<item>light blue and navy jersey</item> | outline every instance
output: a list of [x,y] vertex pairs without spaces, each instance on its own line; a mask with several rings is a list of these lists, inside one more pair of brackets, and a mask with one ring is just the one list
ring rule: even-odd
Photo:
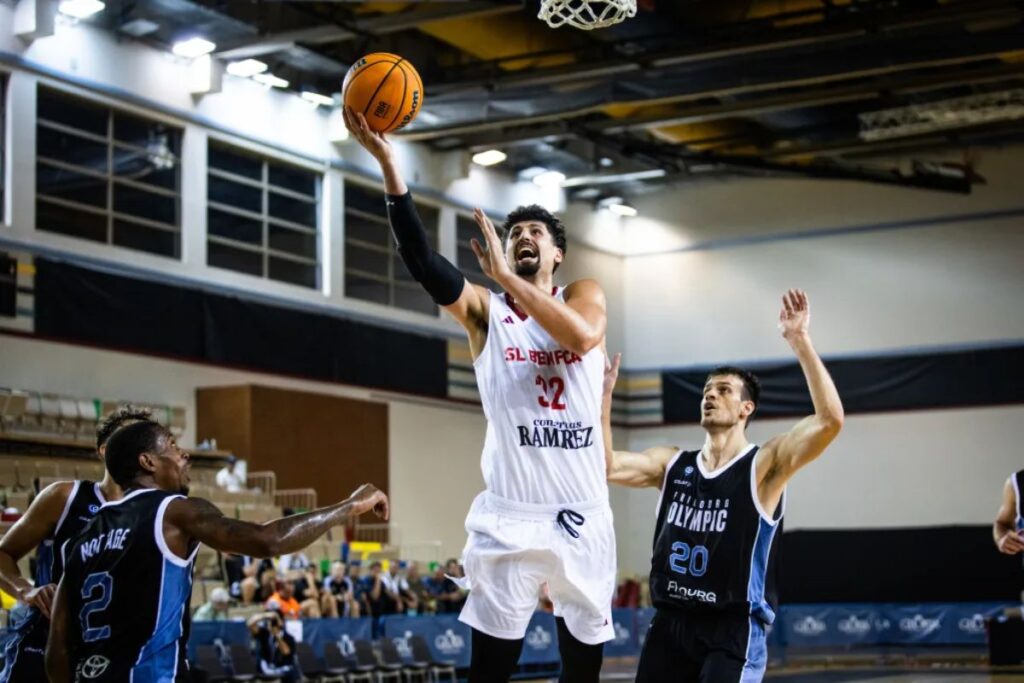
[[34,586],[39,586],[59,583],[62,573],[61,561],[59,550],[66,541],[76,536],[90,521],[106,501],[98,483],[85,480],[75,480],[66,502],[61,516],[56,525],[52,536],[44,540],[38,547]]
[[767,625],[774,621],[777,599],[772,572],[784,506],[784,496],[774,514],[769,515],[761,508],[756,487],[755,460],[759,448],[752,446],[715,472],[706,471],[700,451],[680,451],[667,467],[659,504],[650,579],[652,601],[656,607],[688,611],[723,612],[753,616]]
[[164,515],[168,505],[181,495],[154,489],[138,489],[127,493],[122,500],[105,504],[80,535],[63,546],[64,576],[70,614],[71,654],[76,681],[152,683],[170,683],[189,680],[188,666],[185,657],[190,624],[189,606],[192,587],[192,571],[196,548],[192,548],[188,559],[179,558],[168,547],[163,534]]

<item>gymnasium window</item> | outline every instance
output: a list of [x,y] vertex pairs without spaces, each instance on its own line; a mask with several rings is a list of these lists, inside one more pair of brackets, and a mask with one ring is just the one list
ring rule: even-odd
[[321,183],[318,173],[210,140],[208,148],[207,257],[208,265],[311,288],[319,287],[319,202]]
[[473,217],[458,215],[456,220],[457,252],[457,266],[465,275],[470,282],[491,289],[495,286],[494,282],[485,276],[471,247],[471,239],[475,238],[482,243],[482,232]]
[[[349,181],[345,183],[345,294],[349,297],[437,316],[437,306],[430,297],[411,276],[396,251],[386,215],[383,193]],[[439,211],[434,207],[417,203],[416,207],[426,229],[432,247],[437,248]]]
[[39,86],[37,104],[36,191],[36,229],[175,258],[181,257],[180,185],[181,129],[48,88]]

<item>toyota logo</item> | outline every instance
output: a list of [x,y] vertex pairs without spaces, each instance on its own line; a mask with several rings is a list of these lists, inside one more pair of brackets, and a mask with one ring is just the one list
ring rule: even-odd
[[109,659],[100,655],[92,655],[81,664],[80,671],[82,677],[89,679],[97,678],[105,672],[110,663]]

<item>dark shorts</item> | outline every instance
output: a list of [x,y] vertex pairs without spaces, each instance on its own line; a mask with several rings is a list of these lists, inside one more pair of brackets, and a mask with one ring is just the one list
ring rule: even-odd
[[766,636],[763,624],[758,619],[728,614],[699,614],[660,609],[655,614],[641,653],[636,683],[759,683],[763,678],[767,662]]
[[4,658],[3,667],[0,671],[0,683],[36,683],[47,680],[44,658],[49,629],[49,621],[37,612],[33,611],[23,622],[14,628],[14,632],[4,648]]

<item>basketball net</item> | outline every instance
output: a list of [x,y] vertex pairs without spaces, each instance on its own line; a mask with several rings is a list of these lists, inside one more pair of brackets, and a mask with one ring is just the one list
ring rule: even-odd
[[610,26],[621,22],[627,18],[635,16],[637,9],[636,0],[541,0],[541,6],[538,17],[554,29],[566,24],[584,30],[591,30]]

